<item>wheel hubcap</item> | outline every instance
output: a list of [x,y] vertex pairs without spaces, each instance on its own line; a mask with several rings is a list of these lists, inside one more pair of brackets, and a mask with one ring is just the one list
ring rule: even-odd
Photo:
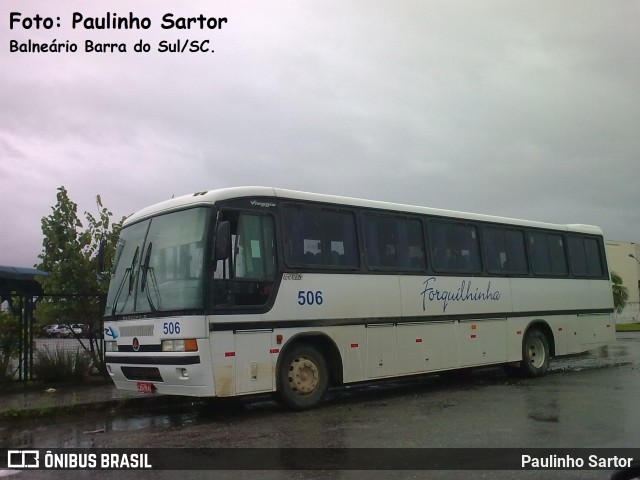
[[293,361],[289,369],[289,376],[288,378],[289,384],[292,390],[300,395],[309,395],[315,390],[319,382],[318,368],[314,362],[308,358],[304,357],[299,357]]
[[529,361],[532,366],[536,368],[540,368],[543,366],[545,359],[545,350],[542,341],[536,338],[530,340],[528,346],[528,353]]

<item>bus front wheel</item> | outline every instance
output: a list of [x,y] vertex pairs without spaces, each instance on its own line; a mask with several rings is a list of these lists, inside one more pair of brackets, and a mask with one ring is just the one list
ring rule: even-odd
[[306,344],[299,344],[286,351],[280,365],[278,376],[278,393],[281,400],[289,407],[296,410],[302,410],[315,407],[321,402],[327,391],[329,383],[327,363],[323,355],[316,347]]
[[523,340],[521,370],[522,374],[527,377],[536,377],[543,376],[546,372],[548,368],[550,357],[550,351],[548,342],[546,336],[540,330],[534,329],[527,332]]

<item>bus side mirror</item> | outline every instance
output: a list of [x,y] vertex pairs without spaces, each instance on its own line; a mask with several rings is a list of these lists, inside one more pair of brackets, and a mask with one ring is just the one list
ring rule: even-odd
[[216,262],[219,260],[225,260],[229,258],[230,242],[231,238],[230,231],[230,221],[224,221],[219,223],[216,232],[214,252],[214,261]]

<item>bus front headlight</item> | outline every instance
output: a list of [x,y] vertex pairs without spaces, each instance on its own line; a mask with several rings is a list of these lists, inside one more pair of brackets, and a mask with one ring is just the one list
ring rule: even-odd
[[183,352],[198,351],[197,340],[195,339],[183,339],[179,340],[162,340],[161,345],[163,352]]

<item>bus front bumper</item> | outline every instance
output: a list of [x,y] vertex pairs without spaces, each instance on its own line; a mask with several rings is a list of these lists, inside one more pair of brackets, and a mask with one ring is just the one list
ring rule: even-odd
[[203,351],[187,355],[140,355],[109,353],[105,354],[105,361],[108,373],[118,389],[132,391],[173,395],[196,396],[215,396],[211,363],[202,359]]

